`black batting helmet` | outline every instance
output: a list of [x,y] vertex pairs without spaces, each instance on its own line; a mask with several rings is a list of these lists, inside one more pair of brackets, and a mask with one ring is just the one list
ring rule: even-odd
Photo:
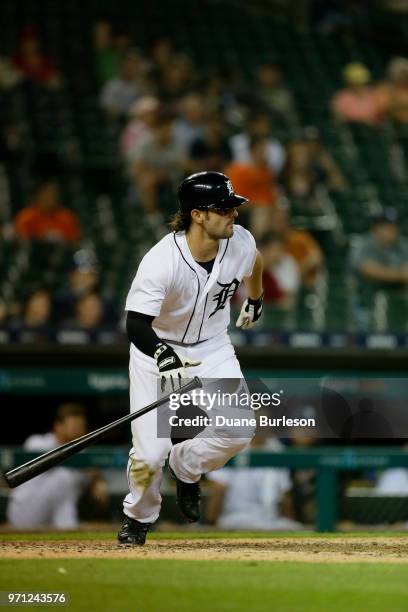
[[227,209],[240,206],[248,201],[245,197],[235,195],[233,187],[231,182],[227,176],[221,173],[213,171],[207,171],[189,175],[181,184],[178,190],[178,197],[180,209],[183,214],[194,209],[209,210],[216,208],[221,209]]

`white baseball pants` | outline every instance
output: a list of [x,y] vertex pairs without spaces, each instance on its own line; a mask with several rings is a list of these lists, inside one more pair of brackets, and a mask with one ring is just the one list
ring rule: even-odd
[[[164,463],[170,452],[169,463],[178,478],[185,482],[197,482],[203,474],[221,467],[231,458],[249,445],[254,431],[249,432],[248,437],[233,437],[220,433],[210,437],[199,437],[172,445],[170,438],[157,438],[157,411],[154,410],[132,422],[133,447],[130,452],[127,473],[130,493],[124,499],[124,514],[141,522],[154,522],[158,519],[161,503],[160,485]],[[228,335],[226,334],[191,347],[172,346],[178,354],[190,359],[201,361],[201,365],[190,369],[191,377],[196,376],[209,379],[244,378]],[[130,408],[133,412],[157,400],[158,374],[156,361],[142,353],[131,344],[130,371]]]

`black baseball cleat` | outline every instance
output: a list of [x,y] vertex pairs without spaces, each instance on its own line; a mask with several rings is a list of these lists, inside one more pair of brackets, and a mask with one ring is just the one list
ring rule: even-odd
[[189,522],[196,522],[200,520],[200,487],[199,482],[193,483],[186,483],[178,479],[177,477],[169,465],[168,466],[172,477],[176,480],[177,494],[177,503],[183,515],[187,518]]
[[119,532],[118,533],[118,541],[120,544],[135,545],[143,546],[145,544],[146,538],[147,533],[152,525],[152,523],[142,523],[136,520],[126,516]]

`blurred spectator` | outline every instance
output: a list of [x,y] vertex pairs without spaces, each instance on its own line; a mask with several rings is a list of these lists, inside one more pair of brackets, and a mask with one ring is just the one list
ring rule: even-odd
[[10,89],[17,85],[20,81],[22,77],[18,70],[14,67],[9,59],[4,57],[0,57],[0,90],[5,89]]
[[370,234],[364,237],[361,245],[352,254],[352,266],[354,271],[360,278],[379,288],[386,286],[402,287],[408,285],[408,240],[400,236],[397,211],[392,208],[386,208],[372,219],[372,228]]
[[[74,529],[79,527],[77,508],[77,503],[82,492],[88,487],[96,493],[92,497],[94,505],[107,503],[103,487],[99,486],[101,478],[95,471],[89,472],[63,467],[55,467],[12,490],[7,509],[7,519],[12,527],[20,529],[34,529],[46,527],[51,527],[55,529]],[[85,434],[87,430],[86,414],[82,405],[71,403],[59,405],[51,433],[31,435],[22,446],[28,452],[44,453]]]
[[182,97],[190,93],[194,84],[192,65],[188,57],[184,55],[178,54],[173,56],[166,69],[160,75],[160,79],[158,87],[158,97],[162,100],[175,112],[179,101]]
[[384,111],[391,120],[398,124],[408,124],[408,59],[400,57],[392,59],[389,64],[387,72],[388,77],[388,81],[380,87],[380,91],[383,97],[382,100],[384,107]]
[[58,242],[75,242],[79,240],[80,234],[79,221],[73,212],[64,207],[60,204],[58,184],[55,179],[51,178],[41,179],[35,194],[34,202],[20,211],[15,218],[15,229],[17,237],[23,239],[31,239],[44,240]]
[[96,292],[91,292],[78,297],[75,306],[75,312],[76,316],[75,321],[76,326],[81,329],[92,331],[101,326],[103,319],[103,306],[101,298]]
[[99,279],[98,268],[98,264],[95,255],[92,251],[85,249],[81,249],[74,254],[73,259],[73,263],[69,278],[69,283],[72,293],[77,297],[82,295],[96,288]]
[[205,123],[203,135],[194,139],[190,146],[188,162],[189,165],[188,172],[193,173],[205,170],[223,171],[225,165],[231,161],[232,153],[225,131],[224,124],[222,117],[219,113],[213,112],[207,119]]
[[403,496],[408,496],[408,469],[404,468],[391,468],[383,471],[380,475],[375,489],[375,493],[380,496],[394,496],[398,497]]
[[160,80],[161,75],[165,73],[170,64],[172,60],[174,55],[174,51],[172,42],[170,38],[162,37],[154,41],[149,54],[153,64],[156,79]]
[[406,288],[408,284],[408,240],[401,237],[396,210],[392,208],[386,208],[372,218],[372,226],[370,234],[361,237],[360,241],[353,244],[350,256],[351,266],[353,272],[354,288],[352,297],[355,322],[359,329],[364,330],[386,331],[390,322],[405,329],[406,323]]
[[234,71],[223,69],[214,72],[202,80],[200,88],[205,98],[207,108],[213,112],[221,112],[225,115],[227,122],[233,125],[242,120],[240,106],[236,94],[237,86]]
[[289,208],[280,203],[272,209],[270,217],[270,227],[272,231],[281,235],[284,241],[284,248],[285,252],[293,256],[299,266],[303,286],[309,287],[313,286],[316,280],[318,272],[322,269],[324,262],[323,254],[318,244],[309,232],[291,227]]
[[[94,253],[87,249],[81,249],[74,253],[72,265],[69,271],[68,280],[68,284],[61,292],[57,294],[55,301],[55,314],[58,321],[72,319],[75,315],[75,306],[79,298],[93,292],[97,292],[100,281],[100,273],[97,260]],[[112,300],[105,296],[101,296],[103,311],[103,321],[113,323],[117,321],[117,317]]]
[[37,32],[34,27],[26,27],[23,31],[20,41],[19,49],[12,59],[12,64],[14,68],[23,78],[40,83],[46,86],[55,87],[59,86],[61,81],[61,77],[52,60],[41,52],[40,48],[40,44]]
[[289,309],[294,306],[295,299],[301,283],[299,265],[292,255],[285,253],[283,237],[268,231],[258,242],[258,247],[263,257],[264,267],[263,277],[264,299],[265,303],[272,303],[277,305],[281,308]]
[[365,65],[358,62],[353,62],[346,65],[343,70],[343,77],[345,84],[345,88],[337,92],[333,97],[331,103],[331,108],[334,115],[337,119],[347,122],[356,122],[371,125],[376,125],[380,124],[384,117],[380,94],[378,89],[370,84],[371,80],[371,74]]
[[345,190],[347,184],[343,175],[331,156],[321,143],[318,132],[315,128],[309,128],[305,133],[305,139],[291,142],[288,146],[287,153],[287,158],[283,175],[283,183],[285,187],[286,194],[297,207],[301,213],[314,213],[324,211],[324,200],[328,197],[327,188],[337,191]]
[[260,100],[272,114],[276,121],[280,123],[284,122],[287,131],[294,131],[300,126],[296,115],[293,96],[285,84],[283,78],[281,67],[275,63],[264,63],[257,68],[256,73],[256,94]]
[[132,163],[133,159],[133,154],[142,140],[151,134],[152,130],[156,122],[160,104],[158,98],[151,96],[143,96],[133,104],[130,110],[130,119],[123,131],[120,140],[120,148],[122,156],[128,163]]
[[319,130],[314,126],[307,126],[303,132],[303,140],[308,144],[308,150],[310,167],[331,191],[345,191],[348,187],[347,180],[342,171],[322,141]]
[[102,297],[95,291],[91,291],[78,297],[74,305],[74,316],[61,323],[57,333],[57,342],[64,344],[71,344],[84,345],[95,342],[103,344],[111,344],[117,340],[119,332],[105,319],[104,305]]
[[250,156],[248,162],[236,162],[229,165],[225,171],[233,184],[236,192],[249,199],[247,207],[250,216],[249,220],[250,230],[257,239],[269,226],[269,221],[270,211],[277,201],[278,195],[274,171],[268,166],[268,139],[261,136],[256,136],[251,139],[250,146]]
[[250,149],[250,143],[252,138],[261,137],[268,139],[267,150],[267,162],[269,167],[277,174],[281,173],[285,160],[285,150],[281,143],[276,139],[271,136],[271,126],[269,116],[265,113],[257,113],[251,115],[247,121],[245,131],[230,138],[230,145],[232,150],[233,160],[239,162],[248,162],[251,156]]
[[186,155],[193,140],[203,135],[203,131],[205,114],[205,107],[203,99],[201,95],[197,93],[191,93],[181,99],[178,105],[178,117],[174,123],[174,131],[175,139]]
[[100,102],[103,109],[113,118],[125,118],[136,99],[145,92],[145,88],[142,61],[139,53],[134,50],[125,55],[121,62],[119,75],[112,78],[106,82],[102,89],[100,97]]
[[9,323],[13,335],[22,343],[33,343],[46,342],[50,340],[50,326],[52,310],[52,304],[51,297],[48,291],[44,289],[37,289],[28,296],[23,305],[23,309],[21,317],[17,317]]
[[[207,510],[206,522],[217,525],[220,529],[237,530],[296,530],[302,526],[292,519],[293,515],[290,493],[292,487],[289,470],[280,468],[251,468],[238,466],[233,468],[225,467],[207,474],[207,478],[211,485],[211,492]],[[252,440],[252,448],[279,451],[282,447],[281,443],[274,439],[266,439],[259,431]]]
[[107,81],[116,77],[119,73],[122,60],[127,51],[130,49],[130,36],[126,31],[114,28],[113,32],[111,23],[105,20],[100,20],[94,24],[93,33],[93,38],[95,66],[98,82],[102,85]]
[[150,223],[157,225],[161,211],[161,202],[172,193],[182,174],[185,166],[185,160],[184,153],[174,137],[173,122],[172,116],[168,113],[163,111],[159,116],[150,136],[142,141],[134,152],[134,165],[133,169],[136,186],[141,203]]

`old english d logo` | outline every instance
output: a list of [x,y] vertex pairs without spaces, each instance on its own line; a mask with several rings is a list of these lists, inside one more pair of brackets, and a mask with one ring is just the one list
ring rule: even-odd
[[217,311],[224,309],[227,301],[233,296],[240,284],[237,279],[233,279],[230,283],[225,284],[218,282],[217,283],[221,288],[219,292],[215,294],[212,301],[216,303],[216,306],[214,310],[209,316],[210,319]]

